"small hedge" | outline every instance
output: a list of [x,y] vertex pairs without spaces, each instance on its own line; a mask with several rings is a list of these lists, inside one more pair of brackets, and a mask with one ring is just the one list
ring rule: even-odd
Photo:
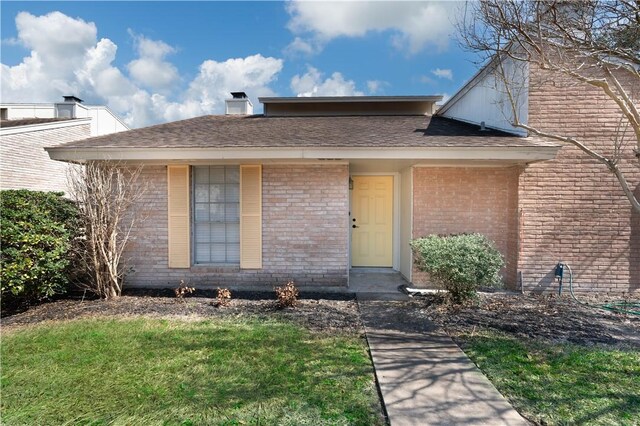
[[3,308],[32,303],[48,297],[66,292],[69,284],[69,273],[71,265],[71,245],[78,232],[78,214],[73,202],[63,198],[61,193],[51,193],[23,190],[0,190],[0,237],[2,243],[0,253],[1,270],[0,274],[2,303]]
[[411,246],[414,253],[415,262],[419,270],[428,273],[433,283],[448,291],[453,302],[460,303],[474,297],[478,288],[483,286],[494,287],[501,286],[501,278],[499,272],[504,265],[504,258],[491,241],[481,234],[458,234],[445,236],[432,235],[411,241]]

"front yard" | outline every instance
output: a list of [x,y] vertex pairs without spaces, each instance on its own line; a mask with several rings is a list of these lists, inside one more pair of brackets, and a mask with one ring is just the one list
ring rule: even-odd
[[[233,299],[230,307],[216,308],[209,297],[189,297],[182,303],[171,297],[123,296],[119,301],[63,300],[45,304],[2,319],[2,424],[194,424],[239,425],[278,424],[383,425],[384,421],[356,302],[348,300],[303,299],[295,309],[276,309],[274,300]],[[408,316],[418,331],[427,317],[443,327],[521,413],[535,425],[588,424],[640,425],[640,318],[597,311],[554,297],[503,295],[481,295],[478,305],[447,307],[428,297],[393,303],[399,315]]]
[[118,319],[112,317],[79,319],[4,330],[2,338],[2,422],[7,425],[28,424],[159,424],[192,425],[285,424],[295,425],[342,424],[384,424],[382,412],[375,387],[372,367],[362,335],[344,332],[332,333],[313,331],[283,320],[239,317],[234,319],[216,318],[205,320],[136,318]]
[[455,308],[444,307],[428,296],[413,304],[419,315],[426,315],[445,328],[463,350],[523,416],[536,424],[545,425],[640,425],[640,317],[615,314],[579,305],[566,298],[559,299],[553,296],[522,296],[493,294],[481,296],[477,305]]

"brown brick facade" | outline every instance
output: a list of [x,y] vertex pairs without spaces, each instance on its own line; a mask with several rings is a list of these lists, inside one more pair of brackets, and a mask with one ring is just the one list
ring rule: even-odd
[[136,227],[127,257],[135,272],[127,277],[127,284],[133,286],[164,287],[175,287],[181,279],[202,288],[215,288],[219,286],[248,285],[262,284],[269,289],[275,284],[282,284],[291,278],[301,285],[347,285],[348,275],[348,165],[263,165],[263,200],[263,268],[259,270],[241,270],[236,266],[193,266],[188,269],[168,269],[167,264],[167,175],[166,166],[148,166],[143,169],[142,177],[150,186],[137,206],[144,221]]
[[[557,290],[553,272],[556,264],[560,259],[569,264],[573,271],[575,288],[579,291],[608,292],[627,292],[640,290],[640,216],[633,212],[617,181],[605,166],[593,160],[573,146],[566,146],[558,154],[556,160],[530,165],[520,177],[521,250],[519,268],[523,273],[525,290]],[[612,156],[612,144],[620,119],[620,113],[615,104],[597,89],[583,85],[576,85],[558,75],[550,75],[532,67],[529,100],[529,123],[539,129],[577,138],[607,156]],[[628,178],[635,186],[635,193],[640,197],[640,169],[631,152],[635,139],[629,129],[627,133],[626,157],[621,162]],[[635,99],[638,99],[640,87],[636,87]]]
[[[503,275],[506,286],[515,289],[517,269],[518,237],[518,178],[521,168],[499,168],[415,167],[413,173],[413,239],[432,234],[445,234],[471,232],[481,233],[495,242],[497,247],[504,256],[507,264]],[[417,271],[414,266],[412,282],[420,287],[428,284],[425,275]]]
[[13,134],[3,135],[0,145],[0,189],[26,189],[42,191],[62,191],[67,192],[67,172],[72,166],[68,163],[51,160],[44,148],[63,143],[88,138],[90,134],[90,124],[79,124],[78,125]]

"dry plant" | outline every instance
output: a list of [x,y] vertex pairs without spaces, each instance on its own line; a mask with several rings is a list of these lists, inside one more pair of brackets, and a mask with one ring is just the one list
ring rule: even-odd
[[217,295],[216,300],[217,298],[216,306],[221,307],[225,307],[229,305],[231,301],[231,292],[229,289],[225,288],[218,288],[217,291]]
[[299,292],[295,285],[293,281],[288,281],[284,286],[275,288],[276,295],[278,300],[278,304],[280,308],[291,307],[295,307],[297,302],[297,297],[299,296]]
[[71,171],[68,178],[70,196],[76,201],[80,214],[83,237],[78,240],[76,246],[76,255],[79,266],[85,277],[81,286],[102,298],[110,299],[121,296],[124,281],[128,268],[126,260],[123,256],[130,239],[131,231],[140,218],[133,206],[145,192],[145,187],[139,178],[142,167],[129,167],[113,162],[92,161]]
[[185,296],[194,292],[196,288],[187,286],[184,280],[180,280],[179,286],[173,290],[175,294],[177,299],[183,301]]
[[[530,134],[570,144],[605,166],[615,177],[634,210],[640,213],[640,201],[632,190],[639,182],[629,182],[621,166],[622,160],[635,158],[636,171],[640,164],[640,110],[638,100],[640,84],[640,0],[624,0],[538,1],[532,0],[483,0],[476,2],[468,2],[458,23],[461,45],[481,55],[481,61],[488,61],[488,69],[495,73],[497,91],[505,94],[505,117],[514,127],[526,130]],[[521,79],[528,65],[551,73],[551,78],[561,78],[574,85],[595,87],[616,105],[620,119],[609,146],[596,148],[573,136],[546,129],[546,122],[534,126],[521,117],[523,99],[518,95],[524,86],[538,83]]]

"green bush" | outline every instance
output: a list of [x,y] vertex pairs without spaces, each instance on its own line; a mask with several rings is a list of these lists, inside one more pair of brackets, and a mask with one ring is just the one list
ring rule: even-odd
[[50,193],[22,190],[6,190],[0,192],[0,238],[2,243],[0,253],[1,272],[0,272],[2,304],[4,308],[26,303],[32,303],[47,297],[66,292],[69,284],[68,276],[71,265],[71,245],[78,232],[77,211],[72,201],[62,198],[62,193]]
[[445,236],[432,235],[411,241],[411,246],[414,253],[415,263],[420,270],[428,273],[433,283],[448,291],[453,302],[460,303],[474,297],[478,288],[482,286],[496,287],[501,285],[500,270],[504,265],[503,257],[491,241],[481,234],[458,234]]

